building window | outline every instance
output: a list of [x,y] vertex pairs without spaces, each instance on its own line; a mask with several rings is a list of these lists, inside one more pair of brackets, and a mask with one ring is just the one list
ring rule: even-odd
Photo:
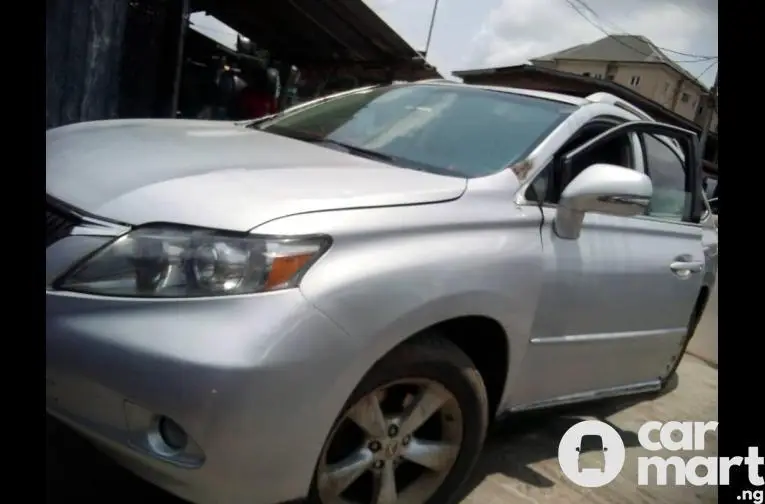
[[611,81],[615,80],[614,79],[614,75],[607,75],[606,78],[606,80]]
[[594,75],[594,77],[598,79],[602,79],[603,78],[602,74],[598,74],[600,73]]
[[671,85],[670,82],[665,82],[664,85],[664,93],[667,93],[669,90]]
[[640,76],[632,76],[630,80],[630,85],[634,86],[638,86],[640,82]]
[[584,72],[582,75],[586,77],[590,77],[591,73],[590,75],[590,72]]
[[689,94],[684,92],[681,96],[681,102],[686,103],[690,100],[690,96]]

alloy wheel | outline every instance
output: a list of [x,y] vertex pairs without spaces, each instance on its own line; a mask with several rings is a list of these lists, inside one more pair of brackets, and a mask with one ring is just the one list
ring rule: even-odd
[[463,434],[463,419],[457,398],[442,385],[432,380],[414,378],[392,382],[366,395],[348,409],[332,431],[320,458],[316,478],[318,494],[322,504],[422,504],[432,497],[452,469],[460,451]]

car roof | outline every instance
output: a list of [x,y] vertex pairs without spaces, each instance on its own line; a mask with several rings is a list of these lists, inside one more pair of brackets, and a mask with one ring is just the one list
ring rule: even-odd
[[434,79],[416,82],[422,84],[480,89],[490,91],[534,97],[560,102],[576,106],[582,106],[593,102],[585,98],[559,93],[519,88],[478,84],[468,84],[442,79]]

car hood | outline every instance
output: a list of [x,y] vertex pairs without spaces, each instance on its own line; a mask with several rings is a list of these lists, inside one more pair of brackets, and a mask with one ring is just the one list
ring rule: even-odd
[[77,124],[49,130],[46,134],[46,191],[48,195],[88,213],[132,225],[159,222],[177,223],[213,228],[246,231],[275,218],[306,212],[442,202],[459,198],[466,188],[466,179],[420,172],[358,157],[342,151],[250,129],[228,122],[169,120],[112,120]]

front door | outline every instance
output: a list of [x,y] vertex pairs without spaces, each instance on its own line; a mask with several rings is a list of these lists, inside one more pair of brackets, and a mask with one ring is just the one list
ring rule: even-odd
[[[652,180],[654,193],[646,215],[626,217],[594,213],[586,214],[580,236],[576,239],[560,238],[555,231],[556,207],[547,203],[541,210],[544,217],[541,233],[545,279],[524,365],[534,378],[521,387],[521,396],[515,398],[517,404],[561,399],[591,392],[627,390],[635,386],[657,386],[680,348],[702,286],[704,259],[700,226],[693,222],[693,168],[686,168],[680,149],[663,137],[642,134],[623,137],[623,141],[639,142],[641,155],[629,168],[644,170]],[[596,149],[587,158],[587,165],[600,161]]]

